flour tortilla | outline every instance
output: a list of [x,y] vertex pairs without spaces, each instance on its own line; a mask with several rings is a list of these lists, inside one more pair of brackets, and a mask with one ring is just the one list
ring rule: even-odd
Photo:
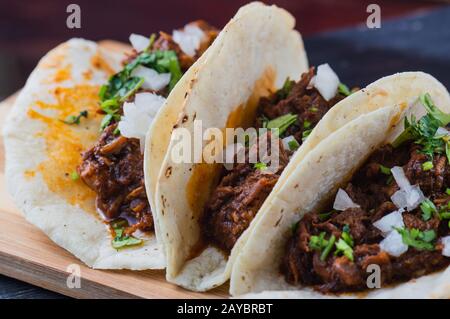
[[[194,118],[202,120],[203,128],[225,128],[230,115],[239,106],[245,105],[254,108],[260,96],[267,95],[273,90],[282,86],[287,77],[297,80],[308,67],[303,44],[299,33],[293,30],[295,22],[293,17],[285,11],[275,6],[267,6],[260,3],[253,3],[240,9],[236,15],[226,26],[213,44],[199,61],[191,70],[198,75],[188,85],[187,96],[183,103],[168,104],[165,114],[161,111],[160,116],[177,117],[177,127],[186,129],[192,133]],[[201,234],[198,221],[200,211],[190,207],[187,197],[190,192],[202,193],[201,189],[193,189],[188,183],[198,166],[194,164],[179,164],[172,162],[171,151],[177,141],[170,140],[171,127],[159,126],[147,141],[147,163],[163,162],[156,185],[155,206],[154,213],[168,263],[166,274],[167,280],[192,290],[203,291],[219,285],[228,279],[231,269],[226,257],[214,247],[208,247],[197,258],[187,261]],[[205,185],[212,182],[214,174],[205,174],[202,178]],[[153,180],[150,170],[146,170],[148,180]],[[165,142],[168,146],[168,153],[163,146]],[[151,181],[146,183],[148,187],[152,185]]]
[[[233,267],[230,285],[231,295],[253,298],[329,298],[334,296],[321,294],[309,288],[296,287],[289,285],[279,271],[280,260],[284,252],[285,245],[291,234],[291,225],[300,219],[306,212],[319,210],[322,206],[365,160],[376,147],[392,140],[403,130],[403,117],[413,114],[419,119],[424,113],[423,107],[414,102],[421,94],[429,92],[437,106],[446,113],[450,112],[450,97],[447,91],[437,80],[426,74],[418,73],[419,78],[410,83],[422,84],[422,90],[417,90],[420,86],[411,86],[411,90],[401,89],[404,95],[392,106],[387,106],[360,116],[349,122],[324,139],[313,149],[302,158],[300,163],[296,157],[296,170],[286,178],[285,182],[277,192],[273,191],[249,229],[250,234]],[[338,296],[344,298],[446,298],[450,297],[450,269],[426,276],[390,288],[376,289],[366,294],[347,294]],[[394,83],[401,83],[398,78],[406,74],[395,75],[390,84],[395,88]],[[319,122],[319,130],[327,122]],[[430,91],[429,84],[435,85]],[[315,181],[309,183],[302,181]]]
[[[7,120],[4,131],[6,154],[6,179],[8,188],[20,210],[23,211],[27,220],[38,227],[56,243],[70,252],[90,267],[102,269],[160,269],[165,267],[164,255],[154,236],[150,236],[141,246],[128,248],[118,251],[112,248],[110,232],[95,212],[95,207],[93,199],[82,205],[76,199],[89,192],[87,186],[80,180],[72,181],[69,176],[55,176],[56,180],[62,183],[62,193],[72,192],[75,200],[69,199],[53,189],[57,184],[47,183],[44,176],[51,176],[50,150],[46,138],[67,139],[67,143],[75,144],[78,153],[92,146],[98,139],[101,115],[96,115],[98,87],[106,82],[111,74],[120,70],[123,53],[112,53],[110,49],[104,50],[94,42],[78,39],[72,39],[49,52],[39,63],[19,95]],[[72,92],[79,87],[91,92],[93,97],[87,101],[88,105],[75,102],[86,97],[65,95],[74,99],[73,103],[58,105],[56,90]],[[67,112],[70,106],[75,116],[81,110],[76,107],[90,107],[88,119],[81,119],[80,125],[68,125],[60,123],[61,115]],[[29,116],[30,108],[49,117],[52,125]],[[51,127],[61,128],[67,135],[47,137]],[[56,159],[56,165],[66,166],[69,158],[60,153]],[[76,161],[74,161],[72,171],[76,170]],[[41,105],[52,105],[50,109]]]

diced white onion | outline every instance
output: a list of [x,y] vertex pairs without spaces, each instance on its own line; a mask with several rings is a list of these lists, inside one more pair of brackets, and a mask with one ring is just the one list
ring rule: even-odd
[[[160,99],[155,99],[155,96],[160,97],[160,96],[153,94],[155,93],[146,92],[142,92],[144,93],[139,93],[135,95],[135,97],[134,102],[138,108],[140,108],[145,109],[148,114],[153,117],[155,117],[161,106]],[[163,100],[162,103],[164,102]]]
[[450,135],[450,133],[447,129],[443,127],[439,127],[436,132],[435,135],[436,136],[445,136]]
[[443,247],[442,251],[442,255],[447,256],[445,257],[450,257],[450,236],[446,236],[446,237],[441,238],[441,241],[444,247]]
[[384,217],[373,223],[373,225],[385,234],[387,234],[392,231],[394,227],[399,228],[404,227],[404,224],[402,215],[403,209],[399,209],[399,210],[393,212],[389,214],[384,216]]
[[185,26],[183,30],[174,30],[172,35],[173,39],[180,47],[182,51],[186,54],[190,56],[194,56],[199,48],[202,41],[205,35],[204,33],[198,26],[189,24]]
[[404,172],[403,168],[399,166],[395,166],[391,168],[391,170],[392,174],[396,182],[400,189],[404,189],[412,187]]
[[333,206],[333,209],[341,211],[343,211],[349,208],[356,208],[360,207],[359,205],[355,204],[349,196],[344,190],[340,188],[337,193]]
[[285,149],[293,151],[295,151],[295,149],[291,149],[289,143],[293,142],[296,144],[294,145],[299,145],[299,144],[293,135],[291,135],[282,139],[282,143],[284,148]]
[[405,208],[409,211],[411,211],[418,207],[426,198],[418,185],[409,187],[409,189],[401,189],[394,193],[391,197],[392,202],[399,208]]
[[144,83],[142,84],[142,88],[145,89],[153,90],[157,91],[163,88],[168,85],[170,81],[171,75],[170,73],[159,73],[152,69],[140,65],[135,69],[134,69],[131,75],[133,76],[140,77],[144,78]]
[[[136,138],[140,139],[141,152],[142,150],[143,152],[145,136],[154,118],[154,111],[160,108],[165,103],[165,98],[152,93],[140,93],[136,95],[136,101],[139,103],[133,102],[125,102],[123,108],[123,114],[119,123],[118,127],[122,135],[129,138]],[[140,95],[146,95],[144,96],[138,96]]]
[[426,198],[418,185],[412,186],[406,176],[404,172],[402,167],[396,166],[391,169],[391,171],[396,182],[400,189],[391,196],[391,199],[395,205],[399,208],[405,208],[410,211],[418,207],[422,201],[426,199]]
[[386,252],[391,255],[397,257],[401,255],[407,251],[408,250],[408,246],[407,245],[403,243],[402,236],[396,231],[391,231],[380,243],[380,248],[381,250]]
[[134,49],[138,52],[144,51],[148,46],[150,44],[150,40],[149,37],[146,37],[142,35],[132,33],[129,37],[129,40]]
[[328,64],[323,64],[318,66],[316,75],[313,82],[314,87],[317,89],[324,99],[328,101],[336,96],[338,88],[340,81],[336,74]]

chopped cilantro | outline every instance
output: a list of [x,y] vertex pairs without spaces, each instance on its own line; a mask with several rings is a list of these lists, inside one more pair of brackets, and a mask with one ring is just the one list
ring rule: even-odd
[[326,259],[335,243],[336,239],[336,238],[333,234],[328,241],[326,247],[324,248],[320,257],[320,260],[323,261]]
[[333,210],[331,211],[326,213],[322,213],[318,215],[319,219],[322,221],[323,221],[329,218],[329,216],[332,216],[330,215],[336,211]]
[[387,167],[380,164],[379,166],[380,170],[381,173],[387,175],[391,175],[391,169]]
[[310,128],[312,123],[310,121],[306,120],[304,120],[303,124],[303,128],[307,129]]
[[86,110],[82,110],[77,116],[73,115],[68,116],[65,120],[61,121],[64,122],[66,124],[72,125],[73,124],[80,124],[80,121],[82,117],[88,118],[88,111]]
[[129,226],[127,221],[123,219],[119,219],[119,220],[111,222],[111,224],[110,224],[114,231],[115,235],[114,239],[112,241],[112,247],[118,250],[129,246],[133,246],[142,244],[143,240],[124,234],[124,229]]
[[287,143],[289,147],[290,150],[293,151],[297,150],[300,146],[300,144],[294,139],[292,140]]
[[307,129],[309,130],[304,130],[302,133],[302,142],[304,142],[308,136],[309,136],[312,131],[312,129]]
[[339,83],[338,87],[338,91],[341,95],[348,96],[352,94],[352,93],[347,86],[343,83]]
[[154,41],[154,34],[150,38],[149,47],[140,54],[123,68],[123,70],[115,74],[109,78],[108,83],[104,85],[100,88],[99,95],[101,102],[101,108],[106,114],[104,121],[102,121],[102,130],[113,120],[112,114],[116,114],[120,108],[120,104],[123,102],[138,90],[144,82],[144,78],[132,76],[133,71],[140,65],[150,68],[159,73],[170,73],[169,91],[171,91],[181,77],[182,73],[176,53],[172,50],[148,52]]
[[436,237],[436,232],[433,230],[421,231],[415,228],[410,229],[404,228],[394,228],[402,237],[403,243],[418,250],[430,250],[430,251],[434,250],[434,245],[432,242]]
[[437,213],[437,209],[433,202],[431,200],[427,199],[425,199],[420,205],[420,207],[422,211],[422,218],[424,221],[428,221],[432,217],[434,213]]
[[80,176],[79,175],[77,171],[72,171],[70,174],[70,176],[71,180],[76,181],[74,180],[78,180]]
[[255,169],[263,170],[267,169],[267,167],[266,163],[262,162],[257,162],[259,163],[255,163],[254,166]]
[[319,252],[326,248],[328,244],[328,242],[325,238],[326,233],[325,232],[321,232],[319,236],[316,236],[314,235],[310,237],[309,246],[311,249],[319,251]]
[[276,93],[277,96],[279,100],[280,100],[284,99],[288,97],[295,83],[296,82],[292,80],[291,81],[289,77],[287,77],[281,89],[279,89]]
[[353,255],[353,250],[352,248],[344,239],[340,238],[336,244],[336,249],[335,254],[337,255],[342,254],[352,261],[354,260]]
[[428,161],[423,163],[422,164],[422,169],[425,171],[431,170],[434,166],[433,167],[433,163],[432,161]]
[[350,230],[348,225],[345,225],[343,229],[343,231],[341,235],[343,240],[350,246],[353,247],[354,243],[353,239],[350,233]]
[[297,115],[294,115],[290,113],[283,115],[267,122],[266,127],[268,129],[277,129],[277,135],[280,136],[286,131],[289,126],[295,123],[297,119]]
[[439,127],[444,127],[450,123],[450,114],[445,114],[436,107],[432,101],[430,95],[427,93],[420,96],[420,100],[427,111],[427,114],[417,121],[413,115],[409,121],[405,116],[405,129],[396,139],[392,144],[394,147],[398,147],[404,142],[412,140],[417,144],[422,146],[421,152],[427,155],[431,159],[434,153],[442,154],[445,150],[448,159],[450,160],[449,140],[447,136],[435,136]]

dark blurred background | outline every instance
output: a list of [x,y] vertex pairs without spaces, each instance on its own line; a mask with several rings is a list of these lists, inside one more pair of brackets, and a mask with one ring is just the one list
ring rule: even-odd
[[[94,40],[111,39],[126,41],[131,32],[147,34],[160,30],[170,31],[192,20],[202,18],[219,27],[223,26],[234,14],[239,7],[249,1],[233,0],[196,0],[192,1],[170,0],[150,1],[146,0],[110,1],[64,0],[12,1],[0,0],[0,99],[5,97],[21,87],[41,56],[57,44],[73,37],[82,37]],[[274,3],[290,11],[297,18],[297,27],[307,40],[317,33],[363,24],[369,14],[366,11],[367,5],[374,2],[380,5],[383,21],[428,10],[434,10],[443,6],[443,2],[403,0],[369,0],[273,0],[266,3]],[[66,24],[66,7],[71,3],[77,3],[81,8],[81,29],[67,29]]]

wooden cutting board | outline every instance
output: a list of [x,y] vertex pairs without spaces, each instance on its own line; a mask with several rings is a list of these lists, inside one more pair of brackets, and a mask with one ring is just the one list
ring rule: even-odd
[[[56,245],[43,233],[39,229],[28,223],[14,204],[6,189],[4,169],[5,159],[2,131],[3,125],[17,95],[17,93],[0,103],[0,273],[68,296],[79,298],[214,298],[228,297],[228,284],[206,293],[196,293],[180,288],[165,281],[164,271],[130,271],[126,270],[114,271],[94,270],[83,265],[80,261],[65,250]],[[80,264],[81,288],[68,288],[67,279],[70,274],[67,270],[68,265]],[[116,50],[123,50],[124,45],[113,41],[103,41],[100,45]]]

